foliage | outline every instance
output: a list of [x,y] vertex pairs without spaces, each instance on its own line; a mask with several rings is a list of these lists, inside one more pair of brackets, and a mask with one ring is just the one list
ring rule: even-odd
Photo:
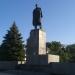
[[23,42],[22,39],[21,34],[20,34],[16,25],[15,22],[14,22],[11,28],[10,27],[10,31],[9,29],[7,33],[5,36],[2,44],[1,45],[1,53],[0,51],[2,58],[1,56],[1,60],[24,60],[25,55]]
[[53,41],[51,42],[47,42],[47,45],[46,43],[48,50],[49,55],[50,54],[59,55],[60,57],[60,62],[70,62],[71,57],[72,57],[71,53],[67,50],[67,48],[63,46],[60,42]]
[[60,62],[70,62],[71,57],[71,53],[69,53],[66,49],[65,47],[63,51],[62,49],[62,54],[60,56],[61,60],[60,58]]
[[70,58],[69,62],[75,62],[75,44],[70,44],[72,45],[67,45],[66,49],[69,54],[70,52],[71,57],[70,55]]
[[61,49],[61,45],[62,46],[60,42],[53,41],[51,42],[47,42],[47,44],[46,44],[48,48],[49,48],[48,53],[54,54],[58,54],[59,55]]
[[[6,34],[2,43],[0,46],[0,60],[22,60],[20,61],[24,60],[25,56],[24,46],[21,35],[19,32],[19,31],[15,23],[16,22],[14,22],[11,28],[9,28],[11,29],[7,31],[7,34]],[[59,55],[60,57],[60,61],[63,62],[75,62],[75,44],[67,45],[65,48],[60,42],[54,41],[50,42],[47,42],[46,44],[48,53],[51,54]]]

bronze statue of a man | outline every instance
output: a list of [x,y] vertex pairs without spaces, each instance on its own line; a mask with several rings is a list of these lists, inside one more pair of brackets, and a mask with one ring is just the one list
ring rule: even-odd
[[41,8],[37,6],[37,5],[36,3],[36,7],[33,11],[33,25],[35,28],[36,30],[38,25],[41,29],[42,27],[41,20],[42,16],[42,12]]

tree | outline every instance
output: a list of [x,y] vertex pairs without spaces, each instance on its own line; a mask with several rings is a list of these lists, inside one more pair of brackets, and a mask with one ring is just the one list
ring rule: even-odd
[[66,49],[69,54],[70,54],[70,58],[69,62],[75,62],[75,44],[70,44],[72,45],[67,45]]
[[71,53],[65,48],[67,47],[63,48],[62,49],[60,56],[60,62],[70,62],[71,57]]
[[14,22],[11,28],[10,27],[10,31],[9,29],[8,31],[4,38],[3,42],[1,46],[1,53],[2,55],[1,60],[10,60],[15,61],[13,60],[19,61],[17,60],[21,61],[24,60],[25,55],[24,46],[21,35],[19,32],[19,31],[15,23],[16,22]]
[[58,54],[58,56],[62,46],[60,42],[53,41],[51,42],[47,42],[46,46],[47,44],[47,48],[49,48],[48,53],[54,54]]
[[70,54],[66,49],[64,46],[64,44],[63,46],[60,42],[54,41],[50,42],[47,42],[46,46],[47,44],[48,53],[50,54],[59,55],[60,57],[60,62],[68,62],[70,58]]

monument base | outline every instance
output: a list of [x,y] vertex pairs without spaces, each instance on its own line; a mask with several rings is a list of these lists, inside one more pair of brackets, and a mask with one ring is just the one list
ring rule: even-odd
[[27,59],[27,63],[33,63],[31,64],[39,63],[39,55],[46,55],[46,35],[45,31],[44,31],[41,29],[33,29],[32,31],[31,29],[30,36],[27,41],[27,48],[26,53]]
[[[33,65],[37,64],[35,65],[40,64],[38,65],[42,64],[40,65],[48,64],[48,63],[53,61],[56,62],[54,61],[58,62],[59,60],[58,61],[59,57],[57,56],[53,56],[46,54],[46,35],[45,31],[44,31],[41,29],[33,29],[32,31],[31,29],[30,35],[27,41],[27,45],[26,56],[26,60],[27,64],[35,64]],[[51,58],[52,58],[52,59],[51,60]],[[56,59],[55,60],[55,58],[56,58]]]

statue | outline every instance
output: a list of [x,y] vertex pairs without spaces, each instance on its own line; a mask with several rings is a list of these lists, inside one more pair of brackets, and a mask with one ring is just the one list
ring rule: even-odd
[[37,5],[36,3],[36,7],[33,11],[33,25],[35,28],[36,30],[38,25],[39,26],[41,30],[42,26],[41,21],[42,16],[42,12],[41,8],[37,6]]

